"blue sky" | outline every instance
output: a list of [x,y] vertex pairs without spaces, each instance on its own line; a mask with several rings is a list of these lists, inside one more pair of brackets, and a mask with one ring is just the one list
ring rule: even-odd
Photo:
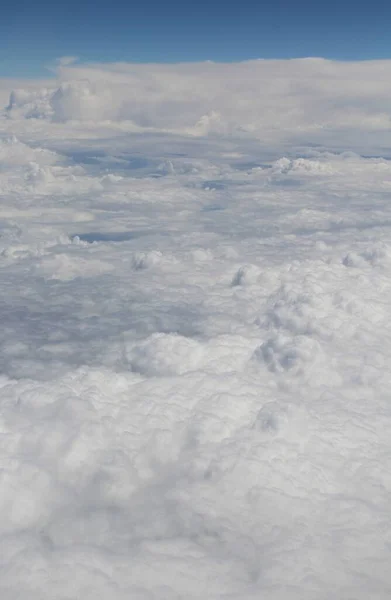
[[0,77],[39,77],[51,75],[45,67],[60,56],[77,55],[81,61],[175,62],[204,60],[233,61],[255,58],[286,58],[316,56],[343,60],[391,58],[391,46],[389,31],[391,20],[391,3],[376,0],[372,3],[349,0],[332,0],[326,3],[318,3],[311,0],[274,0],[267,2],[244,0],[240,2],[218,0],[186,2],[176,0],[139,2],[72,0],[66,3],[25,0],[17,4],[8,3],[2,9],[0,28]]

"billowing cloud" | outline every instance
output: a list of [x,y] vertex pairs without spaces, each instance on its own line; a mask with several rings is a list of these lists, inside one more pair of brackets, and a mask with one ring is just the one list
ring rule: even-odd
[[254,61],[240,64],[146,65],[58,64],[56,80],[45,82],[0,82],[0,89],[11,91],[0,119],[0,599],[16,600],[389,600],[391,593],[390,551],[391,537],[391,370],[391,133],[389,125],[390,62],[344,63],[312,59],[292,61]]
[[136,127],[185,133],[193,135],[235,135],[284,137],[305,132],[316,136],[323,130],[387,130],[390,124],[391,61],[378,61],[359,63],[340,63],[321,59],[275,60],[259,60],[233,64],[203,63],[169,65],[109,64],[73,64],[74,57],[65,57],[57,67],[58,83],[48,90],[24,93],[15,91],[10,104],[10,116],[41,117],[61,122],[72,120],[97,122],[101,121],[132,122]]

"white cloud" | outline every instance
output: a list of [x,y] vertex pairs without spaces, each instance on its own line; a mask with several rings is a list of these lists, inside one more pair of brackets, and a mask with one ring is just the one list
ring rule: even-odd
[[11,107],[0,120],[0,597],[7,599],[127,600],[330,599],[389,600],[391,585],[388,545],[391,537],[390,486],[390,433],[391,257],[391,145],[388,111],[390,62],[346,64],[310,59],[298,61],[255,61],[240,64],[148,65],[59,65],[57,82],[15,83]]
[[69,66],[73,64],[78,61],[78,57],[76,56],[63,56],[59,58],[56,61],[59,66]]
[[[76,120],[87,121],[131,121],[138,127],[194,134],[269,136],[274,140],[304,134],[321,137],[323,131],[369,131],[388,130],[390,125],[391,61],[376,61],[360,63],[340,63],[319,59],[275,60],[258,60],[234,64],[202,63],[169,65],[109,64],[73,64],[73,57],[65,57],[56,68],[60,84],[49,92],[37,92],[39,100],[35,103],[31,96],[23,98],[20,91],[11,113],[45,116],[58,121]],[[46,103],[43,108],[42,95]]]

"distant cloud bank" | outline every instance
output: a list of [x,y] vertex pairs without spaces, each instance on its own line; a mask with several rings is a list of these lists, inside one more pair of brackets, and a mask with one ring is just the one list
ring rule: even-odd
[[[277,137],[289,134],[318,132],[322,130],[389,130],[391,121],[391,61],[379,61],[346,63],[314,58],[291,60],[260,60],[229,64],[211,62],[183,64],[75,64],[77,58],[69,56],[58,59],[56,69],[57,79],[49,84],[14,82],[6,111],[7,117],[14,120],[35,118],[58,122],[76,121],[87,122],[124,122],[137,129],[159,130],[200,136],[209,135],[233,135],[257,137],[267,134]],[[3,79],[0,85],[0,98],[3,99],[6,83]]]

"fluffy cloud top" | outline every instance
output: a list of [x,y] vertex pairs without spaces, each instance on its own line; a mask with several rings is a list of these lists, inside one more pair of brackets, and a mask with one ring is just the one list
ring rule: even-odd
[[0,599],[7,600],[388,600],[391,596],[391,406],[391,228],[391,138],[389,124],[390,62],[345,64],[313,59],[297,61],[257,61],[233,65],[79,65],[61,61],[56,82],[16,83],[0,122]]
[[59,122],[74,121],[131,121],[136,127],[189,133],[194,135],[217,134],[253,135],[258,136],[265,132],[316,130],[324,128],[354,128],[374,130],[384,130],[390,127],[391,61],[381,61],[357,63],[340,63],[314,58],[295,60],[258,60],[234,64],[202,63],[169,65],[109,64],[74,65],[71,60],[63,60],[57,69],[58,81],[51,88],[16,90],[11,94],[8,116],[15,119],[23,117],[44,118]]

